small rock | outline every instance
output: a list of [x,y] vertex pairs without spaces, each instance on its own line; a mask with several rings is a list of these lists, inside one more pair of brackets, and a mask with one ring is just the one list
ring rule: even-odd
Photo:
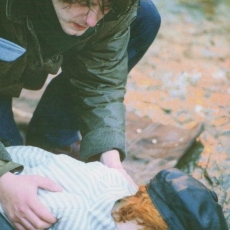
[[156,138],[155,140],[154,138],[152,141],[153,144],[156,144],[157,142]]

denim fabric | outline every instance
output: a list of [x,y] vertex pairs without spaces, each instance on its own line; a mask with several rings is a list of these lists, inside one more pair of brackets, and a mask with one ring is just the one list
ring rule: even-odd
[[136,19],[135,19],[131,25],[130,40],[128,46],[128,70],[130,71],[138,62],[143,56],[154,40],[157,34],[160,27],[161,22],[161,18],[152,0],[141,0]]
[[14,230],[14,229],[11,225],[0,212],[0,229],[3,230]]
[[[76,115],[73,111],[73,103],[69,94],[68,93],[68,86],[63,79],[61,74],[51,81],[37,107],[28,128],[27,144],[41,147],[45,149],[56,148],[66,146],[79,140],[78,129]],[[151,0],[141,0],[138,10],[137,17],[133,22],[131,26],[131,34],[128,46],[128,70],[130,71],[143,56],[156,37],[160,26],[160,16],[155,6]],[[14,130],[14,137],[19,135],[12,120],[12,116],[5,118],[5,122],[7,122],[7,126],[2,124],[2,120],[0,120],[0,125],[1,129],[0,134],[0,138],[9,138],[13,133],[9,134],[9,130]],[[8,102],[1,103],[2,98],[0,100],[0,117],[3,116],[4,106],[3,104]],[[10,137],[10,142],[12,145],[18,143],[16,140]],[[10,109],[9,105],[7,109]]]
[[12,109],[12,99],[10,98],[1,98],[0,101],[0,141],[2,141],[5,146],[16,145],[22,145],[23,143],[22,137],[20,135],[15,122],[14,119]]
[[27,144],[47,149],[66,146],[71,144],[78,140],[79,140],[78,129],[76,118],[76,115],[73,111],[73,102],[69,93],[68,82],[62,77],[62,73],[60,75],[54,78],[48,86],[45,91],[36,109],[28,127]]
[[25,53],[26,50],[22,47],[14,43],[9,41],[2,38],[0,38],[0,60],[8,62],[10,62],[15,60]]

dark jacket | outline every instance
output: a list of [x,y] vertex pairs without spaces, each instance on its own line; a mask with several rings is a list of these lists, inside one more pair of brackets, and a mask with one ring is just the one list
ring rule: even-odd
[[[126,153],[125,146],[125,105],[123,103],[127,78],[127,46],[129,39],[130,31],[129,26],[134,19],[136,15],[137,6],[136,5],[126,14],[118,17],[111,12],[105,16],[101,23],[96,26],[92,33],[87,36],[80,37],[78,41],[71,49],[56,53],[50,53],[45,60],[42,56],[41,48],[32,23],[28,15],[26,4],[26,0],[0,0],[0,36],[23,47],[27,50],[25,54],[13,62],[6,62],[0,61],[0,96],[19,97],[22,88],[35,89],[40,89],[43,85],[49,73],[56,74],[60,66],[62,67],[62,74],[71,85],[71,93],[76,103],[73,109],[78,113],[79,125],[82,136],[80,155],[81,160],[86,161],[91,157],[97,154],[113,149],[118,149],[121,154],[121,158],[124,159]],[[0,159],[3,159],[1,152],[0,153]]]

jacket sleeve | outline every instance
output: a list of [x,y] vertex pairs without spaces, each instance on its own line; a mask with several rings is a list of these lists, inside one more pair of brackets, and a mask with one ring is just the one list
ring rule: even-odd
[[6,150],[3,144],[0,141],[0,177],[7,172],[11,171],[12,172],[17,171],[21,171],[23,170],[23,166],[14,162],[13,163],[9,154]]
[[92,157],[96,155],[112,149],[117,149],[120,153],[121,159],[125,159],[126,151],[125,120],[125,112],[124,97],[126,90],[127,74],[127,49],[130,33],[129,25],[133,19],[133,15],[130,15],[118,21],[114,27],[114,22],[105,22],[84,49],[68,56],[64,61],[62,70],[63,74],[69,78],[72,93],[75,103],[75,110],[78,115],[78,123],[82,136],[80,151],[80,160],[87,161]]

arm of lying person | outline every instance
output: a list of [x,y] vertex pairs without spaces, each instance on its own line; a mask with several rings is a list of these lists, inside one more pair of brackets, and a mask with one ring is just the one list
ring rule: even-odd
[[112,150],[102,153],[100,157],[100,162],[107,166],[111,168],[114,168],[118,170],[126,179],[132,185],[136,188],[138,188],[138,187],[123,167],[122,163],[121,163],[119,151],[114,149],[115,150]]
[[15,171],[19,171],[19,172],[23,170],[23,166],[12,162],[10,156],[1,144],[0,159],[0,173],[1,171],[0,180],[0,203],[4,211],[9,219],[17,229],[21,230],[30,229],[30,230],[37,229],[45,229],[49,227],[56,222],[56,219],[41,202],[37,196],[37,192],[38,188],[48,189],[49,191],[58,192],[62,191],[62,188],[57,184],[51,180],[41,176],[36,176],[16,175],[11,172]]

